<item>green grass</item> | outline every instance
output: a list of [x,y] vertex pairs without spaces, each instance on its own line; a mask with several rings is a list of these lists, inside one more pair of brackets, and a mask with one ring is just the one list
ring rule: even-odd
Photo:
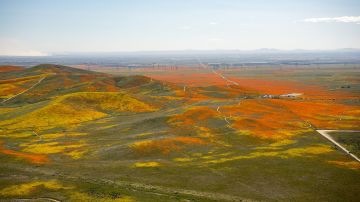
[[360,132],[353,132],[345,133],[333,132],[329,134],[334,140],[338,142],[355,155],[359,157],[360,155]]

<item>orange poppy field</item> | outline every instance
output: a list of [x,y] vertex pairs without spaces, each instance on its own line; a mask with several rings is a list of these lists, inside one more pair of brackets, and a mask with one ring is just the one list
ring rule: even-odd
[[[54,198],[66,201],[145,201],[149,198],[153,201],[277,201],[283,199],[302,201],[304,192],[308,193],[309,201],[325,200],[350,201],[358,196],[360,171],[357,161],[320,134],[316,130],[360,131],[360,70],[347,68],[346,74],[327,67],[319,69],[302,67],[277,70],[269,68],[247,68],[219,69],[208,67],[172,67],[127,69],[96,66],[89,69],[82,66],[73,67],[47,64],[28,68],[16,67],[0,67],[0,168],[4,177],[0,178],[0,197],[10,201],[25,198]],[[357,151],[357,146],[351,142],[357,140],[355,135],[349,143],[344,135],[342,140],[350,151]],[[341,195],[337,194],[339,189],[347,190]],[[323,73],[332,77],[322,77]]]

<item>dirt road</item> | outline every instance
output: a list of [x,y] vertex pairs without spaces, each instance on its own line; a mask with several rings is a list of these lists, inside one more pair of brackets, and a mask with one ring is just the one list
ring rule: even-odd
[[360,132],[360,131],[350,130],[316,130],[317,132],[330,141],[342,150],[353,158],[357,161],[360,162],[360,159],[349,151],[339,143],[334,140],[329,134],[329,133],[334,132]]
[[36,83],[29,88],[11,97],[6,99],[1,102],[2,104],[22,94],[32,89],[36,86],[40,84],[46,77],[45,75],[44,77],[43,77]]

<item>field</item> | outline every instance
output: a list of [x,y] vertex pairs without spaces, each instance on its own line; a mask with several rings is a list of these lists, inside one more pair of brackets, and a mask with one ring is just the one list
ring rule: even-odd
[[[9,67],[0,67],[0,201],[12,201],[19,199],[74,201],[357,201],[360,197],[360,164],[317,133],[317,129],[342,130],[360,130],[360,68],[336,66],[310,67],[305,66],[279,67],[212,68],[206,65],[197,67],[141,68],[137,69],[96,67],[89,71],[80,66],[76,68],[58,65],[39,65],[31,68]],[[359,155],[359,133],[344,134],[333,133],[334,139],[350,148],[354,154]]]
[[341,132],[337,132],[335,133],[331,133],[331,137],[333,137],[336,141],[340,143],[348,149],[349,151],[357,156],[360,156],[360,133],[358,132],[351,132],[347,133]]

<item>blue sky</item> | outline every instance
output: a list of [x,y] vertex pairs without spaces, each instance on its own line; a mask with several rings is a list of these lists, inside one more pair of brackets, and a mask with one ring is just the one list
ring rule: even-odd
[[197,50],[230,49],[249,50],[263,48],[292,49],[321,49],[360,48],[360,1],[354,0],[231,0],[76,0],[49,1],[45,0],[0,0],[0,55],[39,55],[60,52],[103,52],[126,51],[159,50],[179,50],[190,49]]

